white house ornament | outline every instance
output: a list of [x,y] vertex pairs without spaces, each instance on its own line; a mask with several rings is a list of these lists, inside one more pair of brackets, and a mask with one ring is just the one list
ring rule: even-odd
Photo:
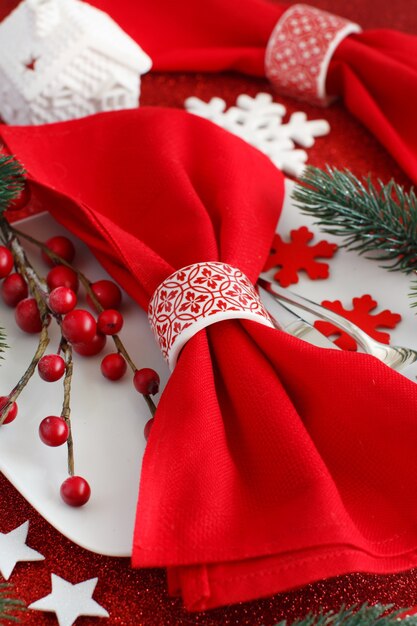
[[23,0],[13,12],[0,23],[0,115],[6,123],[17,125],[40,124],[77,118],[104,111],[137,107],[140,93],[140,76],[151,69],[151,59],[107,14],[80,0]]

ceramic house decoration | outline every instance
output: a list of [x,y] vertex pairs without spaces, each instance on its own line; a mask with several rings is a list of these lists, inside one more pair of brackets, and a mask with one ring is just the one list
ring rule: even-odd
[[0,25],[0,115],[6,123],[18,125],[47,123],[86,116],[97,112],[137,107],[140,90],[140,76],[151,68],[151,59],[107,14],[80,0],[23,0],[18,6]]

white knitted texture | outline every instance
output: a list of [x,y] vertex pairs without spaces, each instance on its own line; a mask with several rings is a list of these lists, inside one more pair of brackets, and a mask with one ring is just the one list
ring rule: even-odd
[[79,0],[24,0],[0,25],[0,115],[8,124],[40,124],[77,118],[103,111],[138,107],[140,89],[140,75],[150,70],[151,60],[141,48],[105,13]]

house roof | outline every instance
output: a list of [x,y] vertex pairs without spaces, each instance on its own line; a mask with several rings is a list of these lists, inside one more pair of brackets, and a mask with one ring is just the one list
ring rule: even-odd
[[[63,0],[74,5],[70,11],[77,11],[77,16],[80,24],[87,32],[94,19],[95,27],[89,32],[88,41],[88,46],[94,49],[104,55],[108,56],[135,71],[141,74],[148,72],[151,68],[152,62],[150,58],[140,47],[135,41],[124,32],[108,14],[93,7],[86,2],[82,2],[79,0]],[[81,5],[76,8],[75,5]]]
[[[85,50],[92,50],[138,75],[149,71],[152,63],[148,55],[105,13],[80,0],[44,0],[39,3],[39,10],[46,9],[49,2],[54,2],[54,8],[59,8],[61,24],[58,28],[58,35],[54,37],[56,26],[50,34],[40,37],[36,30],[36,0],[24,0],[18,6],[0,25],[0,67],[19,92],[28,100],[34,99],[71,59]],[[30,62],[33,58],[37,59],[34,72],[25,68],[25,63]]]

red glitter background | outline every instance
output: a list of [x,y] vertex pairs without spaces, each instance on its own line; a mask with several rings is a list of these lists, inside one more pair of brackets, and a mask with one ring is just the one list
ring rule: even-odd
[[[51,571],[74,583],[97,576],[99,580],[94,597],[111,615],[103,624],[128,626],[233,625],[269,626],[284,618],[291,620],[320,609],[338,609],[341,605],[368,602],[392,603],[403,607],[417,604],[417,570],[389,576],[353,574],[316,583],[295,591],[256,601],[197,614],[190,614],[184,611],[179,600],[168,598],[164,571],[158,570],[131,570],[128,559],[103,557],[86,551],[64,538],[36,513],[4,477],[0,475],[0,532],[6,533],[30,519],[28,544],[45,556],[45,561],[33,563],[18,563],[11,577],[16,594],[29,604],[50,592]],[[331,123],[330,137],[318,141],[309,152],[309,163],[318,166],[328,163],[337,167],[347,167],[359,175],[371,174],[386,180],[391,177],[408,186],[409,180],[376,140],[337,103],[325,111],[305,104],[301,107],[310,118],[325,117]],[[271,92],[266,80],[248,78],[232,74],[150,74],[142,78],[141,104],[182,108],[185,97],[193,95],[206,100],[214,96],[223,97],[230,106],[241,92],[255,95],[258,91]],[[348,3],[341,0],[311,0],[312,4],[357,21],[365,28],[393,28],[417,35],[417,6],[414,0],[352,0]],[[56,625],[56,615],[30,611],[22,617],[22,624],[30,626]],[[16,0],[0,0],[0,20],[16,5]],[[77,620],[77,626],[87,626],[101,623],[98,618],[82,617]],[[300,107],[292,101],[279,97],[290,113]]]

